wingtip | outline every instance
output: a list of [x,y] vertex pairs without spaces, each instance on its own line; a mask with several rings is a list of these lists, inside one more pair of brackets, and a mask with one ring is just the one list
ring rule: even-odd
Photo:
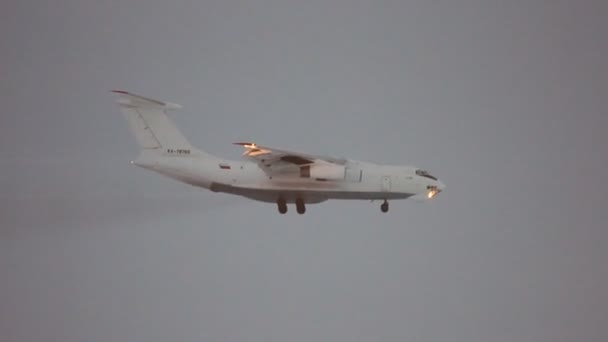
[[113,89],[112,91],[111,89],[111,92],[119,94],[129,95],[130,93],[126,91]]

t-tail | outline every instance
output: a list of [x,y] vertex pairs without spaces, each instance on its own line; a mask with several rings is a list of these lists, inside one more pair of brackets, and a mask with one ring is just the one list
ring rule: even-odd
[[133,134],[135,135],[136,141],[142,150],[142,153],[139,159],[143,158],[147,159],[154,156],[190,156],[197,155],[203,157],[211,157],[210,155],[192,146],[186,138],[178,129],[167,114],[168,111],[182,108],[181,106],[173,103],[165,102],[137,95],[121,90],[112,90],[112,92],[119,95],[118,103],[121,109],[128,121]]

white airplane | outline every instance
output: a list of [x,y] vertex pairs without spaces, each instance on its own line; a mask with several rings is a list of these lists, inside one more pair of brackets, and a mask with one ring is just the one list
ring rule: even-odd
[[299,214],[305,214],[307,204],[319,203],[331,199],[382,200],[381,211],[386,213],[389,208],[388,200],[404,199],[414,196],[430,199],[446,188],[443,183],[427,171],[413,167],[382,165],[341,158],[307,154],[276,149],[257,145],[251,142],[238,142],[244,149],[243,155],[252,161],[236,161],[223,159],[209,154],[192,146],[167,116],[167,111],[181,108],[180,105],[156,100],[117,90],[112,90],[119,95],[118,104],[127,118],[142,152],[132,163],[185,183],[218,192],[233,194],[264,202],[276,203],[281,214],[287,213],[287,203],[294,203]]

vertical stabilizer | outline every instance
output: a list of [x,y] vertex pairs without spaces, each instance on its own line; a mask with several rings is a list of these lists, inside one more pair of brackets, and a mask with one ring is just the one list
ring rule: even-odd
[[124,91],[114,90],[113,92],[120,95],[118,102],[122,111],[126,117],[136,138],[138,145],[143,149],[178,150],[192,150],[193,147],[167,116],[167,111],[181,108],[180,105],[160,101],[132,94]]

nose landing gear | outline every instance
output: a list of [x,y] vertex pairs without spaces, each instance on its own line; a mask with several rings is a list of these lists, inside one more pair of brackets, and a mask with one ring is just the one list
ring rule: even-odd
[[382,212],[384,213],[388,212],[389,208],[389,205],[387,200],[384,200],[384,201],[381,205],[380,207]]

